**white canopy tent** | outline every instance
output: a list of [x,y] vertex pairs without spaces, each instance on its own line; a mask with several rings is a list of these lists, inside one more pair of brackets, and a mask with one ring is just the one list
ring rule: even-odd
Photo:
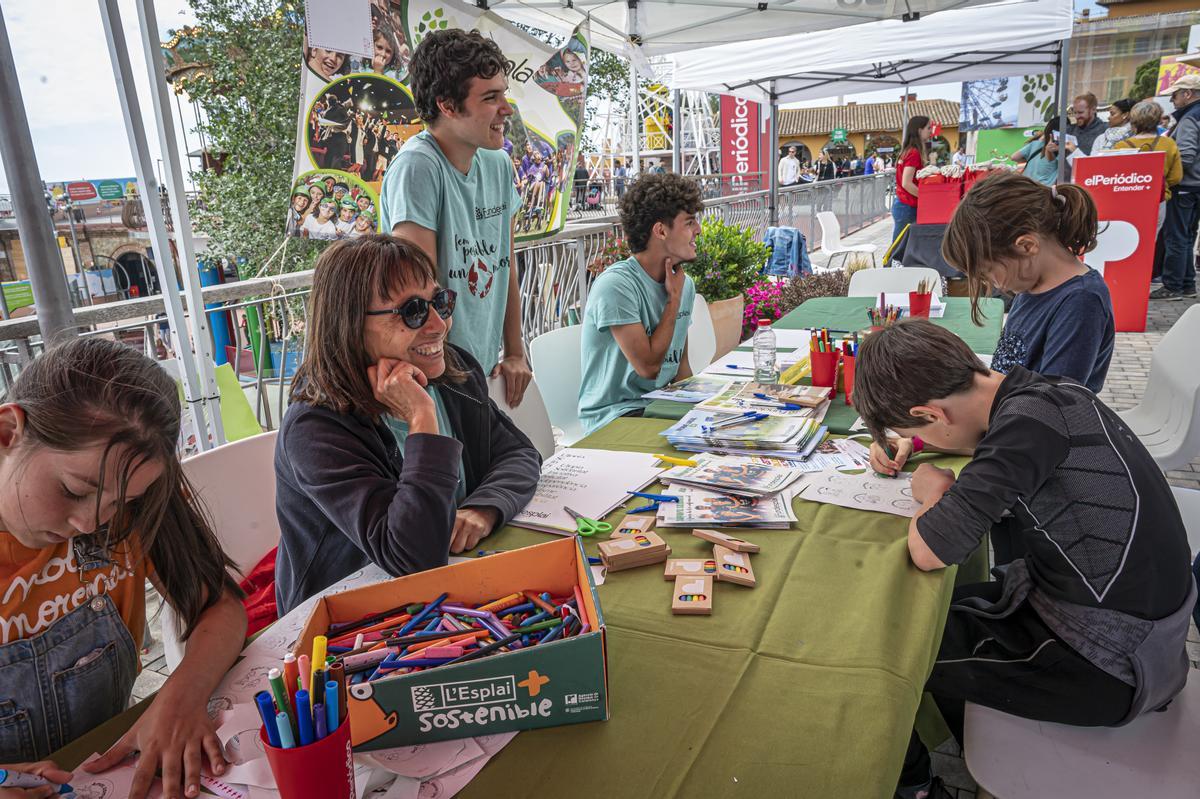
[[674,89],[699,89],[742,96],[761,102],[789,102],[883,89],[1058,71],[1060,43],[1072,36],[1073,0],[1010,1],[953,10],[909,22],[887,19],[844,30],[782,36],[745,43],[738,42],[675,54]]
[[633,43],[641,56],[660,55],[711,47],[731,42],[754,42],[765,36],[827,30],[877,21],[924,18],[943,11],[988,3],[992,0],[838,0],[640,0],[503,0],[488,3],[489,8],[508,20],[559,33],[567,33],[586,18],[592,21],[592,44],[613,52],[627,52],[627,44]]
[[[675,54],[673,90],[696,89],[738,95],[770,106],[772,152],[778,147],[777,104],[883,89],[1052,72],[1058,73],[1059,107],[1065,106],[1067,47],[1073,24],[1073,0],[1008,0],[999,3],[953,10],[911,21],[888,19],[856,26],[852,29],[775,37],[752,42],[740,42]],[[772,169],[770,224],[775,224],[777,188]],[[1060,180],[1065,170],[1065,158],[1060,164]]]

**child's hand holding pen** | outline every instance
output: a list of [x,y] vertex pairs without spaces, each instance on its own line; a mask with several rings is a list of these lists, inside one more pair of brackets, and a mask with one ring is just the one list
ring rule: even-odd
[[887,447],[880,446],[877,442],[872,442],[870,449],[870,466],[877,474],[887,477],[894,477],[903,467],[914,451],[914,443],[912,439],[904,438],[888,438]]

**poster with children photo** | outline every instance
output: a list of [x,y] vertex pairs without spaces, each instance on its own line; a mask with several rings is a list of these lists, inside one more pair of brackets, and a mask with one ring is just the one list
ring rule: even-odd
[[293,184],[286,231],[288,235],[327,241],[358,237],[376,232],[378,220],[378,194],[356,176],[345,172],[314,170],[301,175]]
[[[507,128],[505,150],[518,161],[524,156],[526,140],[533,140],[543,162],[524,181],[522,217],[516,241],[528,241],[556,233],[565,224],[586,93],[590,49],[587,23],[553,46],[537,39],[493,13],[455,0],[369,0],[369,31],[364,13],[360,30],[345,31],[346,16],[313,17],[306,32],[294,174],[297,185],[302,175],[317,171],[357,177],[377,196],[383,176],[405,142],[423,130],[409,86],[411,61],[424,37],[451,29],[474,30],[497,43],[505,57],[509,102],[515,110]],[[307,209],[296,184],[290,199],[288,234],[328,239],[330,222],[341,219],[341,207],[309,197]],[[361,53],[350,53],[328,48],[348,47],[347,40],[361,43]]]

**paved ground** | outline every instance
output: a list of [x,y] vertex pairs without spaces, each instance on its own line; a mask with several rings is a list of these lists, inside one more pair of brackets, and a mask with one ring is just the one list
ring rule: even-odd
[[[1119,333],[1111,366],[1101,398],[1113,408],[1122,410],[1136,405],[1145,389],[1153,350],[1165,333],[1191,303],[1182,301],[1152,301],[1150,305],[1147,328],[1145,333]],[[958,799],[977,799],[977,786],[967,770],[958,745],[950,741],[933,754],[935,772],[940,775]],[[166,671],[161,644],[155,640],[142,656],[145,667],[134,688],[134,700],[138,701],[156,690],[165,679]],[[892,221],[888,218],[845,239],[848,244],[875,243],[881,255],[890,242]],[[1184,469],[1168,473],[1169,483],[1200,490],[1200,458]],[[1193,625],[1189,638],[1188,651],[1193,667],[1200,669],[1200,636]],[[811,256],[815,264],[823,266],[829,258],[818,251]],[[159,602],[153,594],[150,598],[150,617],[154,618]],[[157,636],[157,623],[152,627]]]

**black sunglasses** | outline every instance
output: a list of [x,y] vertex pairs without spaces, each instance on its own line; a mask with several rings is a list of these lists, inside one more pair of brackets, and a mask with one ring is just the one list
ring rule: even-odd
[[380,315],[392,315],[399,316],[407,327],[416,330],[422,328],[428,319],[430,307],[444,320],[451,316],[455,307],[457,294],[454,290],[443,288],[435,292],[431,300],[418,297],[412,297],[396,308],[381,310],[369,310],[364,313],[369,316]]

